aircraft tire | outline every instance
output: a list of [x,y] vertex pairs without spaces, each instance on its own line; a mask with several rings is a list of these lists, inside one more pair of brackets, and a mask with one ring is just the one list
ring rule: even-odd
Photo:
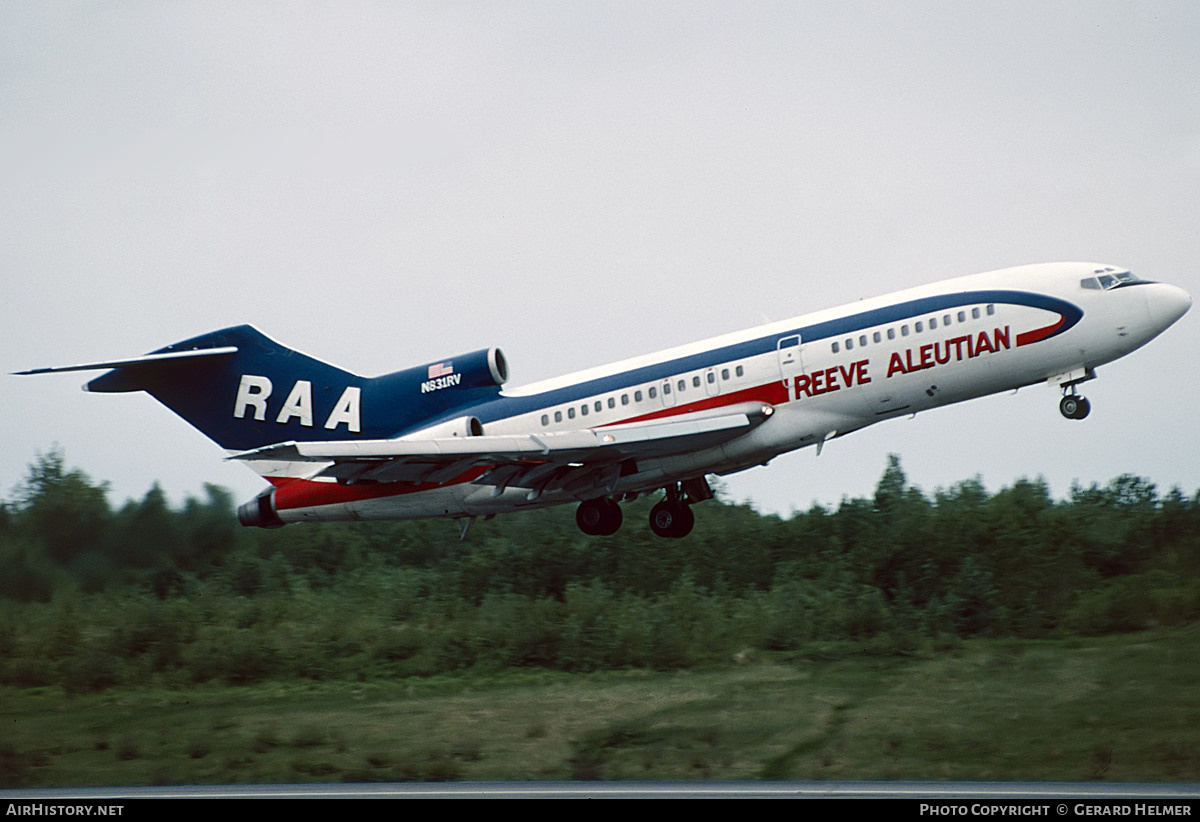
[[1086,398],[1073,395],[1063,396],[1060,402],[1060,411],[1065,418],[1076,420],[1081,420],[1088,416],[1090,412],[1090,403]]
[[616,502],[608,499],[595,499],[582,502],[576,510],[576,521],[579,528],[586,534],[596,536],[606,536],[614,534],[620,528],[623,518],[622,510]]
[[687,505],[677,500],[665,500],[655,505],[651,511],[649,519],[651,530],[658,536],[666,538],[681,538],[690,533],[694,525],[695,519],[693,512]]

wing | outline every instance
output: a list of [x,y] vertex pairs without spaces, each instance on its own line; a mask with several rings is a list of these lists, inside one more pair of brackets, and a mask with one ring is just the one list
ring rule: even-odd
[[495,486],[498,493],[509,487],[528,488],[532,497],[551,491],[582,491],[589,488],[614,488],[619,477],[631,471],[631,462],[679,454],[717,445],[745,434],[768,418],[775,411],[770,405],[747,403],[674,416],[668,419],[628,423],[597,428],[515,435],[492,435],[422,439],[417,436],[385,440],[313,442],[285,442],[233,455],[229,458],[245,461],[312,462],[314,470],[308,478],[331,477],[344,484],[395,482],[444,484],[475,471],[474,483]]

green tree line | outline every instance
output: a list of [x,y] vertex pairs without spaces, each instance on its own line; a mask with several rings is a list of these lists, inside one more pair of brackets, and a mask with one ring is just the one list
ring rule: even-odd
[[[0,511],[0,684],[27,687],[57,685],[78,692],[151,682],[177,688],[205,682],[247,683],[267,679],[404,677],[527,666],[573,671],[634,667],[674,669],[777,651],[802,653],[822,643],[848,642],[875,653],[909,653],[925,643],[977,636],[1039,637],[1120,632],[1195,621],[1200,611],[1200,494],[1166,493],[1141,477],[1121,476],[1104,486],[1075,486],[1066,500],[1054,500],[1043,481],[1022,480],[993,494],[975,479],[927,494],[909,483],[896,457],[890,457],[872,498],[845,498],[835,509],[818,506],[783,519],[719,499],[705,504],[701,524],[684,540],[660,540],[643,528],[628,528],[611,538],[586,537],[577,530],[569,506],[478,522],[465,542],[446,521],[301,525],[269,532],[239,527],[229,493],[207,485],[203,497],[172,508],[159,487],[114,509],[105,488],[54,452],[40,456]],[[630,519],[642,516],[652,500],[628,504]]]

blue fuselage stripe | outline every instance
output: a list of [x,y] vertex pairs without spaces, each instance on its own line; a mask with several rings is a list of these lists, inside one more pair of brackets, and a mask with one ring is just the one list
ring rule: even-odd
[[1006,304],[1043,309],[1063,316],[1063,323],[1050,337],[1063,333],[1080,321],[1083,311],[1070,302],[1043,294],[1006,290],[984,290],[945,294],[911,300],[772,334],[688,355],[526,396],[499,396],[474,405],[456,408],[443,418],[472,414],[485,423],[577,402],[585,398],[626,390],[638,385],[650,384],[688,372],[698,371],[775,352],[780,339],[798,335],[804,344],[855,334],[866,329],[904,321],[940,311],[984,304]]

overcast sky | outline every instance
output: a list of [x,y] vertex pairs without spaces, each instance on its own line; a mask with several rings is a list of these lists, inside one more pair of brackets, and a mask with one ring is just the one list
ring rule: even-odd
[[[951,276],[1040,261],[1085,260],[1115,264],[1200,294],[1200,4],[1193,2],[650,2],[309,3],[293,2],[11,2],[0,5],[0,371],[136,355],[214,328],[249,322],[279,341],[367,376],[492,345],[504,349],[515,385]],[[1021,477],[1045,477],[1056,494],[1131,472],[1193,494],[1200,485],[1197,311],[1085,387],[1094,411],[1082,424],[1060,418],[1055,390],[1038,386],[890,422],[728,479],[728,494],[781,514],[872,492],[890,453],[898,453],[911,480],[928,491],[979,475],[993,491]],[[88,374],[1,378],[0,495],[8,496],[38,452],[60,446],[69,463],[110,484],[115,505],[160,482],[176,503],[213,481],[248,499],[263,482],[146,395],[88,395],[77,390]]]

